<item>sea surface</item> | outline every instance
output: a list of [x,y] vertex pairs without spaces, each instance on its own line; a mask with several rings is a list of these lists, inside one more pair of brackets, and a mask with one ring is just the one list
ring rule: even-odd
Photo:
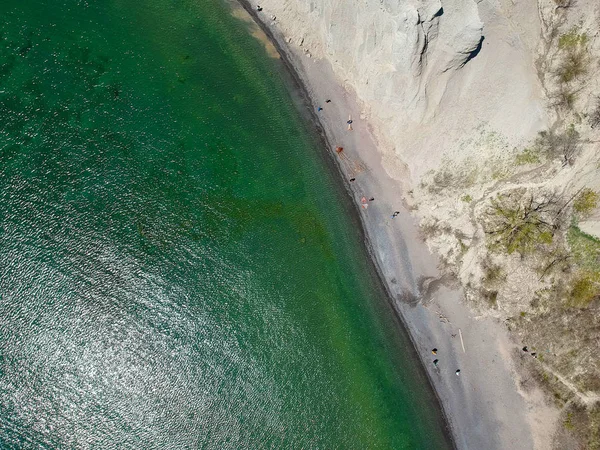
[[272,58],[221,0],[1,0],[0,5],[0,449],[450,449],[437,400],[368,260],[356,215],[310,122],[299,112],[280,61]]

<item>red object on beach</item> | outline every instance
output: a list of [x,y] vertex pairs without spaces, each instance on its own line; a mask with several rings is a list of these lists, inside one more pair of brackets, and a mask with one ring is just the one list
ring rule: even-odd
[[343,151],[343,147],[338,147],[340,146],[336,147],[336,151],[338,154],[342,152]]

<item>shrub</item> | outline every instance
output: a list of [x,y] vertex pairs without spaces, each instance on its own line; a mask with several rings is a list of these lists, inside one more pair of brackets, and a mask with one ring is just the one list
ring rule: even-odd
[[516,164],[520,166],[523,165],[540,163],[540,154],[539,149],[535,148],[525,148],[522,153],[518,154],[516,157]]
[[599,289],[597,284],[589,274],[582,274],[573,282],[570,295],[569,304],[572,306],[580,308],[585,308],[599,295]]
[[571,226],[567,233],[567,241],[575,263],[580,267],[590,272],[598,272],[600,275],[600,240],[597,239],[583,232],[577,226]]
[[565,50],[574,49],[581,47],[585,47],[589,39],[586,33],[579,34],[578,31],[579,31],[577,27],[573,27],[569,32],[561,35],[559,39],[559,49]]
[[556,71],[556,75],[562,83],[570,83],[588,71],[589,61],[587,50],[588,37],[585,33],[579,34],[576,27],[559,37],[558,47],[562,53],[562,59]]
[[485,284],[490,284],[494,283],[498,281],[502,281],[506,279],[506,275],[501,266],[494,263],[488,258],[483,261],[482,268],[484,272],[483,276],[483,280]]
[[574,89],[567,86],[563,84],[564,85],[560,85],[559,90],[551,95],[550,97],[552,101],[552,106],[556,108],[560,108],[566,110],[573,109],[577,96],[579,89]]
[[552,159],[560,157],[563,161],[563,165],[571,164],[581,150],[580,134],[572,124],[561,134],[557,133],[552,130],[544,131],[540,132],[535,144],[538,149],[550,159]]
[[531,194],[527,196],[520,190],[507,194],[501,194],[490,201],[490,207],[487,212],[489,218],[484,227],[486,234],[491,237],[490,249],[503,249],[510,254],[516,251],[522,255],[528,254],[535,250],[538,246],[552,243],[555,231],[562,225],[560,221],[562,199],[554,194],[544,195],[537,199]]
[[490,307],[494,309],[497,309],[498,305],[497,303],[498,291],[492,290],[481,290],[480,292],[483,299],[487,301]]
[[574,202],[573,207],[574,211],[578,213],[582,216],[586,216],[590,214],[598,205],[598,201],[600,200],[600,195],[591,189],[587,188],[582,190]]
[[429,238],[432,238],[436,236],[441,232],[441,228],[438,221],[439,220],[431,220],[425,221],[420,224],[420,234],[422,239],[425,240]]
[[461,199],[463,202],[470,203],[473,199],[471,195],[467,194],[463,196],[462,195]]
[[587,55],[587,51],[584,49],[579,49],[577,50],[569,51],[564,57],[558,67],[556,74],[562,83],[568,83],[585,74],[588,70],[589,61]]

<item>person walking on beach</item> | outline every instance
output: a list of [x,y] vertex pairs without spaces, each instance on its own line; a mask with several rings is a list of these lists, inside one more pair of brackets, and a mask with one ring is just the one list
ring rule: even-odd
[[457,377],[458,375],[459,377],[461,370],[460,369],[457,369],[455,373]]
[[394,218],[398,216],[400,212],[399,211],[395,211],[392,216],[392,218]]

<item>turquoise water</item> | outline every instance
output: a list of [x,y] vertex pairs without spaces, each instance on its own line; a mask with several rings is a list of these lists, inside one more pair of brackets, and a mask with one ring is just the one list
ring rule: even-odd
[[0,6],[0,408],[0,448],[71,448],[132,449],[349,448],[450,449],[437,403],[369,263],[348,198],[336,182],[323,149],[292,102],[279,61],[268,58],[260,43],[217,0],[84,1],[3,0]]

